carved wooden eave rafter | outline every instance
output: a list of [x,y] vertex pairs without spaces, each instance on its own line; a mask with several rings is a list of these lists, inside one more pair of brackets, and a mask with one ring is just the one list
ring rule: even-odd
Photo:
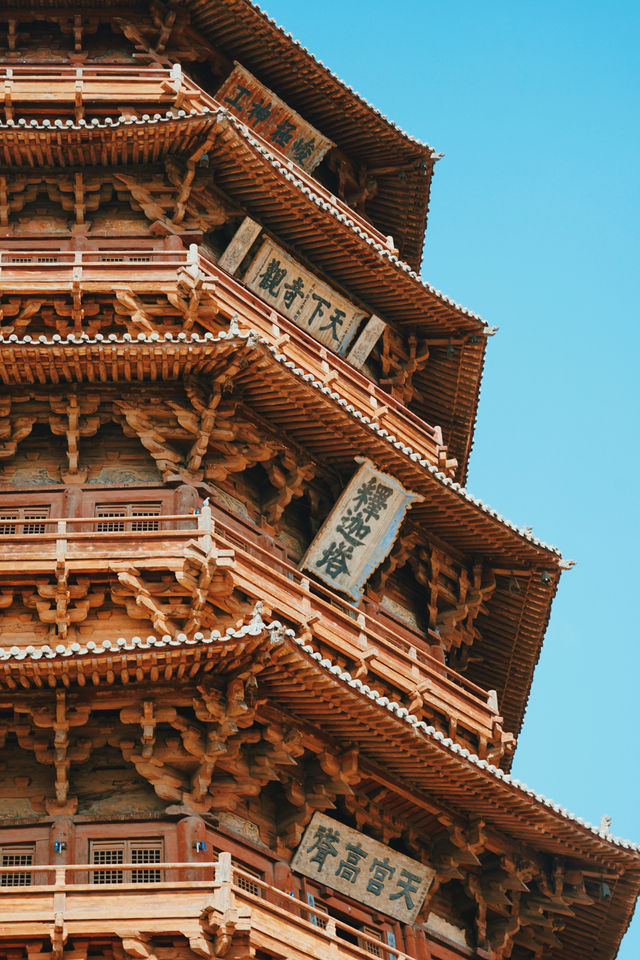
[[[367,453],[398,476],[407,488],[422,491],[426,502],[415,507],[411,518],[417,530],[424,526],[464,556],[466,548],[478,556],[482,544],[487,566],[486,578],[473,585],[473,571],[469,571],[470,585],[466,597],[454,596],[439,607],[437,614],[452,609],[468,639],[476,628],[475,619],[483,617],[484,592],[492,588],[488,570],[504,563],[508,569],[515,561],[526,574],[529,587],[516,598],[509,595],[509,623],[513,623],[513,605],[519,608],[527,633],[520,652],[514,648],[514,655],[535,664],[535,648],[530,643],[539,622],[541,635],[556,581],[554,568],[561,564],[560,555],[525,532],[516,531],[460,490],[451,489],[403,452],[333,399],[331,390],[309,381],[304,372],[282,363],[253,336],[232,335],[208,341],[205,353],[211,358],[211,345],[216,345],[215,362],[222,371],[237,351],[247,354],[254,368],[234,368],[234,379],[244,394],[243,408],[250,416],[233,416],[234,443],[215,438],[213,428],[210,451],[194,476],[187,473],[183,458],[201,438],[202,421],[199,425],[190,400],[183,408],[182,424],[176,418],[176,412],[163,401],[144,410],[137,402],[126,427],[145,439],[167,479],[197,481],[201,469],[201,479],[217,481],[254,463],[279,463],[286,436],[290,450],[304,450],[310,464],[320,462],[331,468],[350,462],[348,458],[365,440]],[[475,680],[486,689],[497,689],[507,729],[518,731],[518,705],[505,696],[500,675]],[[484,654],[504,672],[504,641],[498,632],[495,641],[481,624]],[[269,404],[268,417],[279,431],[271,439],[255,426],[265,402]],[[500,577],[490,604],[504,603],[508,582]],[[307,416],[290,423],[291,411],[298,409],[303,396]],[[220,429],[227,431],[228,421],[220,422],[220,404],[215,413]],[[294,476],[286,494],[301,489]],[[552,572],[552,582],[542,575],[541,570]],[[26,414],[25,404],[20,404],[20,414]],[[282,501],[271,506],[279,509]],[[298,451],[294,458],[301,463]]]
[[126,204],[132,212],[142,214],[149,224],[159,226],[167,233],[195,231],[205,233],[222,225],[240,212],[233,202],[213,186],[210,172],[206,169],[199,169],[197,160],[213,145],[210,136],[184,160],[168,156],[160,166],[112,169],[95,167],[73,170],[37,170],[27,174],[4,171],[0,176],[0,224],[10,236],[20,235],[17,215],[25,212],[41,198],[70,216],[72,226],[90,235],[92,227],[90,216],[106,206],[111,208],[115,200]]
[[4,394],[0,399],[0,460],[8,459],[14,456],[20,442],[29,436],[36,421],[36,416],[21,415],[18,406],[14,414],[11,397]]
[[113,602],[124,605],[130,618],[150,621],[157,632],[163,636],[176,636],[181,630],[192,634],[200,629],[204,620],[211,620],[214,608],[230,613],[238,612],[239,605],[233,596],[233,561],[229,551],[221,551],[212,544],[210,536],[189,542],[185,548],[183,562],[173,565],[172,575],[166,575],[159,581],[127,561],[112,561],[111,567],[119,583],[111,585],[110,594]]
[[[129,687],[110,702],[78,701],[63,690],[57,692],[54,706],[16,698],[16,718],[30,717],[30,723],[10,722],[7,729],[15,729],[20,747],[34,751],[37,761],[55,768],[55,795],[46,802],[51,814],[75,808],[75,799],[69,793],[69,769],[76,764],[86,762],[92,752],[107,743],[118,748],[158,795],[176,811],[202,813],[237,809],[269,783],[279,781],[291,805],[292,813],[281,818],[280,842],[283,854],[292,850],[315,809],[331,809],[338,797],[359,815],[360,828],[382,823],[393,837],[400,829],[410,843],[415,855],[436,867],[436,879],[421,917],[426,920],[433,902],[450,881],[462,882],[470,902],[476,906],[474,924],[478,955],[491,958],[508,958],[515,944],[541,950],[533,956],[544,957],[544,948],[556,944],[557,935],[566,922],[579,922],[575,907],[586,907],[593,901],[585,886],[584,867],[572,862],[577,852],[565,844],[565,854],[545,852],[544,833],[533,833],[533,844],[505,833],[505,808],[502,811],[499,831],[487,823],[492,814],[491,804],[487,807],[488,818],[470,821],[438,805],[437,790],[427,800],[440,825],[433,837],[419,828],[407,835],[407,824],[411,823],[411,814],[396,825],[375,806],[353,797],[351,786],[372,781],[367,750],[338,750],[309,726],[296,730],[287,710],[277,703],[267,674],[274,669],[274,655],[283,647],[270,640],[262,656],[255,657],[255,644],[244,668],[222,682],[222,686],[211,686],[210,679],[195,690],[192,701],[194,716],[189,715],[184,698],[190,690],[182,688],[173,706],[147,693],[141,696]],[[118,725],[97,723],[100,711],[121,700]],[[632,854],[616,850],[620,871]],[[37,730],[49,730],[47,739],[38,739]],[[286,655],[275,657],[277,663],[287,665]],[[267,698],[269,705],[266,715],[261,712]],[[586,851],[577,857],[584,864]],[[557,845],[560,837],[556,831],[553,842]]]
[[[257,613],[247,625],[227,631],[225,635],[188,641],[185,636],[165,641],[141,640],[91,645],[85,652],[80,644],[71,651],[34,656],[36,650],[0,652],[3,687],[10,675],[30,677],[37,671],[52,678],[75,675],[78,665],[87,657],[94,669],[109,660],[112,685],[128,661],[144,663],[139,654],[144,653],[147,665],[142,676],[159,679],[147,654],[160,646],[167,666],[172,660],[189,664],[214,662],[216,676],[239,677],[244,683],[247,706],[247,679],[259,663],[257,697],[277,706],[284,718],[295,713],[304,733],[322,727],[324,742],[340,742],[339,731],[347,716],[354,733],[352,743],[359,748],[359,769],[365,778],[376,780],[413,802],[417,808],[460,821],[446,804],[438,808],[435,798],[446,783],[448,796],[463,808],[462,798],[470,791],[475,798],[472,807],[486,807],[482,818],[489,822],[492,803],[500,803],[502,823],[521,844],[532,845],[545,835],[564,848],[565,855],[588,859],[601,849],[608,850],[612,864],[635,860],[639,854],[632,845],[615,842],[516,784],[511,778],[433,732],[399,707],[325,661],[278,623],[265,624]],[[126,685],[126,696],[137,697],[132,687]],[[118,649],[120,664],[114,663],[113,648]],[[523,802],[527,809],[523,820],[521,815]],[[412,786],[403,788],[409,777]]]
[[293,497],[303,495],[305,482],[316,470],[295,443],[287,450],[286,441],[279,433],[270,432],[264,421],[256,422],[251,413],[226,391],[232,387],[234,373],[248,365],[242,353],[229,352],[226,358],[222,352],[214,369],[205,377],[186,376],[183,387],[161,397],[149,386],[142,397],[138,391],[71,390],[38,387],[33,390],[4,396],[0,409],[0,439],[5,438],[0,449],[0,456],[7,458],[15,455],[19,442],[29,436],[35,422],[46,423],[55,436],[65,437],[68,465],[63,477],[68,482],[83,482],[87,474],[82,465],[83,439],[94,437],[102,424],[113,421],[121,425],[126,435],[136,438],[152,456],[164,480],[193,482],[205,478],[219,481],[258,463],[265,463],[273,478],[275,493],[266,508],[267,516],[275,522]]
[[[49,418],[49,426],[54,436],[64,436],[66,440],[68,465],[68,470],[62,479],[78,477],[79,472],[78,463],[80,438],[94,437],[100,428],[101,422],[100,415],[96,415],[100,405],[100,396],[93,396],[70,394],[63,398],[51,396],[49,401],[52,412]],[[84,475],[83,479],[86,479],[86,471],[83,471]]]
[[[86,728],[91,710],[88,704],[69,708],[65,690],[57,690],[55,697],[55,707],[36,707],[26,703],[23,708],[23,713],[31,715],[32,731],[27,730],[25,723],[17,723],[15,732],[21,749],[33,749],[37,762],[54,766],[55,772],[55,797],[46,798],[48,813],[74,813],[77,807],[77,799],[69,796],[69,772],[72,764],[81,764],[87,761],[93,749],[105,741],[97,729],[91,730],[91,735],[79,737],[75,737],[72,743],[69,736],[71,728]],[[48,737],[44,741],[37,731],[41,729],[51,731],[51,743]]]
[[66,639],[70,626],[85,621],[91,610],[101,607],[104,603],[106,590],[93,588],[91,578],[87,577],[73,578],[73,582],[69,582],[68,567],[63,561],[56,566],[55,582],[36,580],[32,591],[21,590],[24,606],[35,611],[40,622],[53,628],[57,639]]
[[212,61],[214,67],[219,66],[223,58],[209,42],[191,26],[189,12],[184,5],[155,2],[149,8],[149,15],[137,15],[135,21],[125,15],[119,15],[109,21],[132,45],[137,53],[146,55],[151,62],[168,63],[167,53],[169,48],[173,60],[180,62],[189,62],[207,60]]

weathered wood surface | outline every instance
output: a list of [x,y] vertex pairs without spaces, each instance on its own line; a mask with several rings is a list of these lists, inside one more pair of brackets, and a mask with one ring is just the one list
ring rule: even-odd
[[373,572],[386,558],[391,551],[401,523],[412,502],[423,500],[421,496],[405,489],[395,478],[376,469],[373,463],[365,458],[357,457],[360,466],[341,495],[308,549],[301,563],[301,568],[308,570],[325,583],[356,601],[360,599],[364,585]]
[[382,913],[408,923],[414,922],[420,910],[435,875],[434,868],[418,862],[323,814],[316,812],[308,826],[291,862],[292,870],[317,880],[360,902],[376,908]]
[[236,63],[231,73],[216,93],[216,99],[249,127],[252,133],[256,133],[304,170],[312,171],[320,162],[333,143],[258,80],[241,65]]
[[358,308],[298,263],[282,249],[270,240],[265,240],[257,252],[244,277],[244,283],[255,293],[318,341],[340,355],[346,352],[365,314]]
[[[481,321],[397,267],[397,243],[368,220],[383,185],[429,178],[424,165],[354,161],[342,137],[323,170],[336,195],[308,174],[332,143],[189,24],[209,0],[191,6],[158,3],[143,11],[101,6],[77,12],[16,7],[5,26],[0,191],[1,356],[0,479],[3,504],[52,508],[49,516],[5,518],[0,575],[3,647],[17,647],[0,671],[4,772],[0,780],[1,844],[33,840],[44,882],[16,891],[0,886],[0,939],[27,946],[28,960],[98,960],[223,958],[244,960],[257,950],[294,959],[404,955],[365,931],[372,923],[402,938],[413,957],[451,960],[457,952],[428,944],[423,930],[404,929],[291,873],[286,862],[314,812],[328,810],[387,843],[397,842],[436,872],[421,919],[432,911],[481,957],[502,960],[516,953],[557,951],[561,921],[581,929],[595,886],[570,859],[578,849],[599,880],[596,838],[563,821],[549,841],[541,826],[554,818],[478,771],[469,792],[462,761],[425,737],[420,748],[438,756],[442,769],[426,769],[409,725],[322,668],[298,645],[260,629],[235,637],[258,599],[318,652],[481,757],[497,762],[513,744],[503,730],[496,697],[461,676],[481,646],[479,623],[493,616],[497,582],[508,638],[524,606],[505,596],[505,577],[530,596],[534,619],[545,620],[549,600],[540,593],[537,548],[497,526],[485,541],[470,513],[466,548],[449,549],[447,537],[460,534],[457,492],[439,488],[442,540],[408,523],[371,584],[367,613],[341,600],[294,568],[350,470],[354,444],[376,452],[381,468],[413,477],[424,468],[407,459],[404,443],[452,478],[457,468],[437,423],[427,426],[405,408],[408,402],[444,409],[467,452],[483,350]],[[131,831],[166,842],[160,883],[92,887],[86,862],[92,838],[130,837]],[[224,863],[214,880],[197,881],[190,832],[211,844],[211,815],[232,824],[235,848],[279,887]],[[118,529],[101,529],[91,509],[120,498],[157,500],[163,513],[135,514],[158,529],[135,530],[129,515]],[[328,312],[295,316],[272,281],[286,268]],[[273,244],[242,273],[263,222],[309,265],[304,269]],[[475,549],[511,549],[517,568],[496,570]],[[183,60],[218,87],[216,99],[177,66]],[[312,891],[363,931],[311,906]],[[426,628],[414,630],[384,615],[382,601]],[[239,517],[202,503],[218,488]],[[290,158],[279,166],[253,140],[254,134]],[[349,349],[359,323],[375,309],[345,361],[327,348]],[[231,332],[251,328],[267,342],[257,346]],[[327,323],[325,345],[313,341],[313,319]],[[188,336],[231,330],[224,342]],[[384,428],[398,446],[377,436],[370,424]],[[615,849],[615,869],[632,854]],[[202,630],[223,632],[205,644]],[[501,825],[487,827],[478,810]]]
[[[217,331],[234,317],[241,316],[243,329],[254,329],[293,362],[336,391],[372,421],[381,425],[450,475],[455,471],[456,463],[450,457],[439,433],[352,366],[324,348],[282,315],[275,312],[205,257],[177,252],[168,254],[143,247],[138,250],[115,249],[101,254],[65,254],[69,264],[51,265],[51,270],[60,271],[59,280],[39,279],[43,292],[53,297],[59,293],[72,293],[71,271],[80,268],[78,290],[83,293],[86,261],[87,279],[99,284],[100,271],[105,278],[98,292],[124,291],[142,295],[159,294],[166,303],[161,312],[128,299],[116,307],[118,321],[133,335],[171,332],[174,337],[181,331],[190,328],[184,315],[178,313],[173,323],[166,322],[183,294],[181,271],[189,265],[189,257],[198,265],[203,277],[203,295],[197,302],[197,324],[200,329]],[[111,375],[130,378],[139,367],[139,360],[123,369],[124,350],[106,345],[97,351],[81,344],[67,349],[60,344],[54,352],[42,347],[21,347],[28,364],[35,365],[40,358],[46,365],[55,364],[65,379],[65,357],[79,356],[83,362],[73,365],[75,379],[89,369],[92,380]],[[28,296],[33,290],[25,274],[35,268],[28,263],[14,263],[13,258],[37,260],[38,256],[52,256],[49,251],[18,251],[0,255],[1,273],[7,292],[20,298],[10,312],[5,306],[6,321],[0,330],[30,332],[42,303]],[[155,379],[162,369],[158,352],[148,349],[143,370]],[[10,367],[10,356],[0,357],[0,374],[7,383],[14,382],[20,368]],[[167,344],[162,353],[177,350],[172,366],[166,358],[164,369],[169,370],[182,363],[179,347]],[[60,334],[69,322],[61,316],[57,327]],[[145,357],[145,351],[132,345],[128,350],[134,357],[138,348]],[[109,257],[113,261],[108,264],[91,262]],[[118,364],[117,373],[112,374],[114,359]],[[86,326],[85,320],[76,332],[81,332]]]

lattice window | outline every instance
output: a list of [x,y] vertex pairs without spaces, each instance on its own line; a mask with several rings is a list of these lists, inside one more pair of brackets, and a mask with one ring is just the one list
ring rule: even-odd
[[[326,903],[316,899],[313,894],[307,893],[307,900],[310,906],[314,907],[318,911],[329,916],[329,909]],[[323,930],[327,928],[328,921],[329,920],[315,914],[309,914],[308,920],[314,925]]]
[[42,534],[46,532],[47,528],[46,524],[34,522],[34,521],[48,519],[49,515],[49,507],[30,507],[23,509],[22,513],[25,521],[22,528],[23,534]]
[[[4,536],[16,534],[18,525],[17,523],[0,522],[0,536]],[[0,514],[0,521],[17,521],[19,518],[19,511],[17,510],[3,510]]]
[[258,897],[263,897],[263,892],[262,885],[263,875],[258,871],[250,867],[243,864],[238,864],[244,873],[251,874],[251,877],[255,879],[236,874],[235,882],[238,887]]
[[[0,847],[0,864],[4,867],[12,867],[33,866],[35,845],[12,845]],[[21,872],[0,873],[0,887],[9,887],[28,886],[32,885],[32,873],[27,871]]]
[[367,936],[380,941],[380,944],[371,942],[362,938],[358,938],[358,943],[360,947],[376,957],[383,957],[383,938],[382,933],[379,929],[366,926],[362,926],[361,932]]
[[127,863],[146,865],[138,869],[106,870],[95,870],[92,875],[93,884],[156,883],[162,881],[162,871],[149,865],[162,863],[163,854],[163,840],[138,841],[130,840],[122,841],[90,841],[90,862],[95,865],[115,866]]
[[0,510],[0,521],[17,521],[13,523],[0,523],[0,536],[19,534],[41,534],[46,532],[47,528],[45,524],[33,521],[48,519],[50,510],[48,505],[28,507],[18,507],[4,510]]
[[[96,517],[102,518],[119,517],[127,517],[126,505],[96,505],[95,512]],[[97,532],[104,532],[125,531],[125,521],[105,521],[97,522],[96,528]]]
[[[161,503],[101,504],[97,504],[95,508],[95,516],[102,519],[96,526],[97,532],[107,532],[131,530],[139,532],[155,530],[159,530],[159,520],[149,519],[161,515]],[[142,517],[148,518],[143,520],[108,519],[109,518],[133,518]]]
[[[108,846],[105,844],[96,844],[92,846],[92,863],[102,865],[115,865],[125,863],[124,852],[125,854],[124,844],[115,846]],[[103,871],[94,871],[92,874],[92,882],[95,884],[115,884],[124,882],[124,871],[110,870]]]
[[[162,844],[159,843],[152,846],[139,844],[130,844],[130,862],[138,864],[159,864],[162,860]],[[131,882],[136,883],[152,883],[161,881],[161,870],[148,867],[141,869],[131,870]]]
[[[133,517],[138,516],[144,516],[148,518],[152,516],[160,516],[161,510],[161,503],[147,503],[145,504],[131,504],[131,514]],[[137,531],[159,530],[159,520],[146,519],[132,522],[132,530]]]

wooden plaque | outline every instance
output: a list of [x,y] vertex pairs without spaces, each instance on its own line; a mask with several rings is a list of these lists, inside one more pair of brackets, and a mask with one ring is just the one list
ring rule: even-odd
[[320,162],[333,143],[273,93],[242,66],[236,62],[233,71],[215,94],[218,102],[246,124],[249,129],[254,131],[306,171],[312,171]]
[[256,294],[321,343],[340,355],[344,355],[358,329],[365,314],[301,266],[271,240],[264,240],[244,277],[244,283]]
[[291,869],[345,894],[351,898],[406,923],[414,923],[435,875],[434,869],[410,858],[375,840],[316,811],[308,826],[291,863]]
[[367,579],[390,552],[407,508],[416,500],[423,500],[421,496],[405,489],[395,478],[376,469],[372,462],[363,458],[356,458],[362,465],[343,492],[311,544],[300,565],[302,569],[308,570],[328,585],[344,593],[357,602],[362,597],[362,589]]

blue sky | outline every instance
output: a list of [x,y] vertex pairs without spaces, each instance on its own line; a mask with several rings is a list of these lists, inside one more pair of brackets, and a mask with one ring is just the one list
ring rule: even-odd
[[[267,12],[348,83],[410,133],[446,154],[436,166],[423,274],[434,285],[501,328],[489,345],[469,481],[471,491],[578,562],[564,575],[533,686],[532,698],[516,755],[515,775],[593,823],[609,813],[614,833],[640,842],[638,747],[638,564],[637,440],[640,273],[638,269],[639,235],[640,70],[638,54],[640,5],[620,2],[475,2],[415,0],[301,3],[297,0],[267,0]],[[636,960],[640,955],[640,917],[623,941],[618,960]]]

